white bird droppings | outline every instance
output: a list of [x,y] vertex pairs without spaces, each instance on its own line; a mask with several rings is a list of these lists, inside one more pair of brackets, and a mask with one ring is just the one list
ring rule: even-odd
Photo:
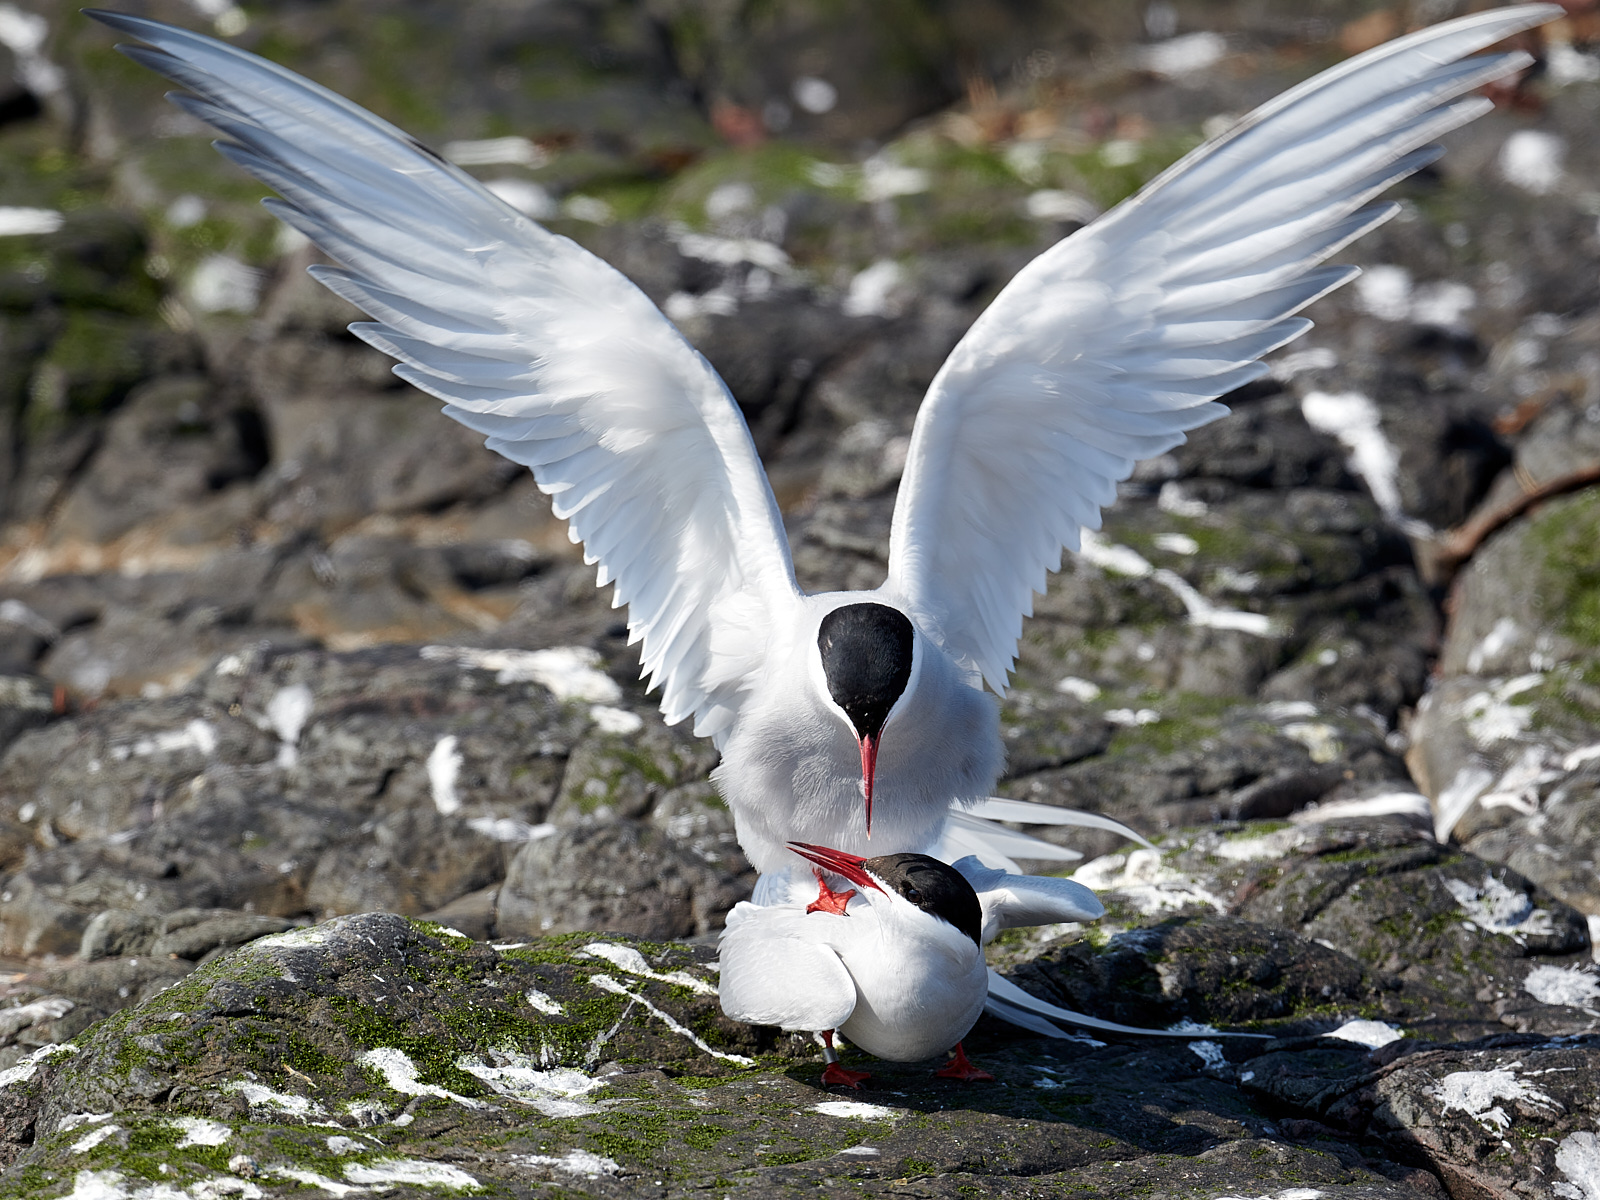
[[631,974],[658,981],[684,986],[700,994],[711,996],[717,995],[717,988],[686,972],[657,972],[650,968],[643,956],[637,949],[611,943],[591,942],[583,947],[584,952],[609,962],[616,967]]
[[353,1193],[366,1192],[366,1188],[338,1182],[311,1170],[288,1166],[275,1166],[266,1168],[266,1173],[278,1178],[284,1179],[310,1187],[316,1187],[335,1197],[342,1197]]
[[638,993],[629,989],[609,976],[597,975],[590,978],[592,985],[607,991],[630,998],[660,1020],[673,1032],[687,1039],[703,1052],[740,1066],[755,1066],[755,1061],[745,1056],[727,1053],[715,1049],[669,1014],[657,1007]]
[[1117,708],[1103,712],[1104,719],[1111,724],[1126,727],[1140,727],[1157,723],[1161,720],[1161,714],[1155,710],[1146,708],[1138,709]]
[[211,254],[194,269],[188,280],[186,291],[189,301],[199,310],[206,313],[231,312],[247,314],[255,310],[262,284],[262,273],[231,256],[223,254]]
[[1358,302],[1365,311],[1383,320],[1396,321],[1406,320],[1411,313],[1412,275],[1406,268],[1391,264],[1376,264],[1365,268],[1354,284]]
[[791,87],[791,94],[798,105],[805,111],[814,115],[821,115],[830,111],[837,105],[838,93],[834,85],[823,79],[813,76],[801,76],[794,81]]
[[50,209],[10,206],[0,207],[0,236],[19,236],[49,234],[58,230],[65,220],[61,212]]
[[1443,883],[1470,920],[1486,931],[1511,937],[1520,943],[1526,935],[1549,935],[1555,931],[1550,912],[1535,907],[1527,894],[1513,890],[1502,881],[1486,874],[1481,885],[1476,887],[1466,881],[1446,878]]
[[1563,178],[1563,166],[1566,150],[1566,140],[1556,134],[1539,130],[1518,130],[1510,135],[1502,147],[1497,164],[1501,174],[1509,182],[1531,193],[1542,195],[1556,190]]
[[175,753],[191,749],[209,757],[218,744],[215,729],[208,721],[199,718],[189,721],[183,729],[159,733],[151,737],[140,739],[130,745],[113,747],[111,756],[120,762],[130,757],[146,757],[159,753]]
[[283,768],[293,767],[297,759],[297,742],[312,711],[314,699],[311,689],[302,683],[280,688],[269,701],[266,708],[266,717],[270,727],[281,741],[277,756],[277,765]]
[[546,822],[535,825],[513,818],[478,817],[469,819],[466,823],[468,828],[495,841],[505,843],[517,843],[540,840],[558,833],[558,828],[555,824]]
[[900,311],[899,295],[905,280],[904,268],[892,260],[881,260],[860,271],[852,278],[841,305],[842,311],[849,316],[894,316]]
[[58,1054],[77,1053],[77,1048],[68,1044],[57,1044],[42,1047],[22,1059],[12,1067],[0,1072],[0,1090],[16,1083],[29,1080],[37,1073],[39,1065],[49,1058]]
[[1291,815],[1290,819],[1298,824],[1305,823],[1312,824],[1359,817],[1396,815],[1425,818],[1431,817],[1431,807],[1427,797],[1417,793],[1385,793],[1375,796],[1357,799],[1335,800],[1314,805]]
[[1600,980],[1593,974],[1580,968],[1540,965],[1531,970],[1524,980],[1524,990],[1542,1003],[1590,1010],[1600,998]]
[[1480,674],[1486,664],[1494,661],[1511,645],[1515,643],[1519,634],[1519,628],[1515,620],[1508,616],[1502,616],[1489,631],[1469,653],[1467,663],[1469,674]]
[[570,646],[534,651],[510,650],[486,650],[468,647],[426,646],[419,652],[422,658],[434,661],[453,661],[464,667],[496,671],[496,683],[534,682],[548,688],[558,699],[610,704],[622,699],[621,687],[599,668],[601,656],[591,648]]
[[549,153],[530,139],[519,136],[506,136],[496,138],[452,141],[445,144],[441,153],[447,160],[462,166],[483,166],[506,165],[522,166],[534,169],[546,165],[550,158]]
[[922,168],[905,166],[880,154],[865,160],[862,165],[858,193],[860,199],[870,204],[899,196],[919,194],[928,191],[932,186],[933,178],[930,172]]
[[1137,48],[1135,54],[1137,65],[1154,74],[1171,78],[1195,73],[1213,66],[1227,55],[1227,42],[1224,36],[1216,32],[1202,31],[1180,35]]
[[1372,497],[1386,516],[1406,533],[1428,533],[1428,526],[1403,514],[1398,482],[1399,453],[1382,432],[1378,408],[1371,399],[1360,393],[1329,393],[1314,391],[1306,394],[1301,401],[1302,415],[1313,428],[1336,438],[1349,451],[1349,467],[1364,480]]
[[536,1010],[547,1015],[561,1015],[564,1011],[562,1005],[552,997],[536,988],[529,988],[524,995],[525,1001]]
[[1185,556],[1192,556],[1198,553],[1201,545],[1193,538],[1181,533],[1164,533],[1157,535],[1154,539],[1154,544],[1160,549]]
[[423,1083],[418,1079],[419,1072],[415,1062],[400,1049],[388,1047],[378,1047],[361,1055],[355,1060],[358,1065],[367,1067],[377,1072],[391,1089],[403,1095],[420,1096],[433,1096],[452,1100],[468,1108],[481,1108],[486,1106],[480,1101],[454,1093],[437,1085]]
[[509,1051],[498,1051],[495,1056],[501,1060],[500,1065],[491,1065],[474,1056],[462,1056],[454,1063],[459,1069],[481,1080],[498,1095],[533,1108],[548,1117],[559,1118],[582,1116],[602,1111],[613,1102],[595,1103],[582,1099],[590,1093],[607,1085],[602,1081],[570,1068],[542,1069],[528,1056]]
[[437,811],[444,815],[452,815],[461,809],[461,802],[456,792],[456,782],[463,760],[458,748],[458,738],[454,735],[448,735],[439,739],[426,761],[426,769],[430,784],[431,796]]
[[483,184],[490,192],[525,216],[539,221],[555,217],[561,208],[545,188],[532,181],[509,177],[490,180]]
[[214,1147],[222,1145],[230,1139],[231,1133],[229,1127],[219,1122],[206,1119],[185,1116],[170,1119],[168,1123],[170,1127],[180,1132],[182,1136],[174,1148],[181,1149],[192,1146]]
[[409,1158],[387,1158],[375,1160],[368,1164],[350,1163],[343,1168],[343,1175],[354,1184],[369,1185],[384,1185],[407,1184],[456,1190],[476,1189],[480,1186],[475,1177],[453,1165]]
[[1025,208],[1027,215],[1035,220],[1070,221],[1086,224],[1099,215],[1099,209],[1092,201],[1078,194],[1058,189],[1045,188],[1033,191],[1026,199]]
[[1573,750],[1563,757],[1561,764],[1563,770],[1569,772],[1575,771],[1584,764],[1596,758],[1600,758],[1600,743],[1596,743]]
[[1323,1034],[1322,1036],[1351,1042],[1372,1048],[1377,1048],[1402,1039],[1406,1035],[1396,1027],[1383,1022],[1372,1020],[1355,1019],[1346,1022],[1338,1028]]
[[1463,703],[1462,712],[1468,734],[1478,745],[1486,747],[1496,742],[1517,738],[1531,726],[1534,715],[1532,706],[1511,704],[1514,698],[1541,685],[1544,681],[1543,673],[1530,673],[1504,682],[1491,690],[1475,693]]
[[1067,676],[1059,680],[1055,686],[1055,690],[1060,693],[1071,696],[1085,703],[1091,702],[1099,698],[1101,691],[1099,686],[1090,681],[1072,676]]
[[1215,856],[1230,861],[1257,861],[1283,857],[1307,841],[1307,835],[1299,829],[1286,828],[1255,837],[1221,839],[1210,852]]
[[837,1100],[823,1102],[813,1105],[812,1110],[827,1116],[845,1119],[866,1120],[893,1120],[903,1116],[902,1112],[888,1107],[857,1101]]
[[595,703],[589,710],[590,716],[601,733],[617,735],[628,735],[638,732],[643,726],[643,719],[637,714],[628,710]]
[[320,1104],[306,1097],[292,1094],[281,1093],[253,1081],[239,1080],[224,1084],[220,1090],[241,1095],[251,1107],[280,1112],[292,1117],[305,1118],[324,1115],[324,1110]]
[[1550,1097],[1519,1080],[1511,1068],[1479,1072],[1469,1071],[1448,1073],[1428,1093],[1440,1102],[1442,1115],[1454,1110],[1462,1111],[1486,1128],[1501,1132],[1509,1128],[1512,1119],[1497,1101],[1520,1102],[1537,1107],[1560,1108]]
[[1103,856],[1082,865],[1070,878],[1096,891],[1109,890],[1119,893],[1144,915],[1196,905],[1207,905],[1219,912],[1227,911],[1224,902],[1196,881],[1163,865],[1160,851],[1141,849],[1129,853]]
[[1323,764],[1335,761],[1343,751],[1335,727],[1321,722],[1293,722],[1282,726],[1282,733],[1305,748],[1314,763]]
[[515,1156],[514,1161],[522,1165],[548,1168],[562,1173],[590,1179],[619,1174],[621,1166],[611,1158],[575,1148],[560,1157],[541,1155],[525,1155]]
[[1555,1153],[1555,1165],[1571,1182],[1553,1184],[1552,1192],[1566,1200],[1600,1200],[1600,1137],[1589,1131],[1579,1131],[1562,1140]]
[[115,1124],[107,1124],[95,1128],[72,1144],[69,1148],[70,1152],[75,1154],[87,1152],[122,1131],[122,1127]]

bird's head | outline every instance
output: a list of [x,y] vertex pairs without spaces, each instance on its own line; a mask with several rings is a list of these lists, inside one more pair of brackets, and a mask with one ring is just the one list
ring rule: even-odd
[[899,853],[867,858],[827,847],[791,841],[788,846],[798,855],[864,889],[861,896],[874,906],[917,924],[929,918],[943,921],[981,948],[982,912],[977,894],[966,878],[949,865],[923,854]]
[[856,602],[834,608],[821,618],[817,638],[819,681],[825,701],[843,721],[859,744],[865,805],[866,833],[871,834],[873,791],[878,748],[885,729],[915,687],[920,661],[915,630],[909,618],[900,610],[878,602]]

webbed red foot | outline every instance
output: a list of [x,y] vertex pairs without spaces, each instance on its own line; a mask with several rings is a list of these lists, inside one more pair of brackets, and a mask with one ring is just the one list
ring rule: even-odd
[[968,1060],[960,1043],[958,1043],[948,1064],[934,1072],[936,1077],[956,1079],[967,1082],[993,1081],[995,1076],[977,1067]]
[[805,909],[807,914],[820,911],[837,915],[846,915],[846,904],[856,893],[855,888],[842,892],[834,892],[827,883],[822,870],[813,869],[819,885],[819,897]]
[[823,1086],[844,1086],[859,1091],[861,1081],[871,1078],[871,1072],[850,1070],[837,1062],[830,1062],[826,1066],[821,1078]]

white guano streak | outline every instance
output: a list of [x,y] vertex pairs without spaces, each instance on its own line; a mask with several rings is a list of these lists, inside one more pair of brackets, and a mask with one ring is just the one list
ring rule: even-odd
[[595,975],[590,978],[591,984],[603,990],[626,997],[639,1004],[660,1020],[673,1032],[685,1038],[705,1053],[722,1060],[742,1066],[755,1066],[754,1060],[744,1056],[718,1051],[666,1012],[658,1008],[641,995],[606,975]]

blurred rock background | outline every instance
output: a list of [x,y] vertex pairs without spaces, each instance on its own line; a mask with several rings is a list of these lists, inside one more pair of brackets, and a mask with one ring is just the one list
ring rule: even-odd
[[[478,939],[608,929],[651,938],[710,938],[752,879],[707,776],[715,752],[655,713],[621,623],[527,475],[491,454],[343,329],[356,315],[305,277],[313,253],[256,205],[260,194],[75,5],[13,0],[0,6],[0,949],[14,963],[1,1058],[56,1041],[262,932],[369,909],[431,915]],[[1163,864],[1094,834],[1068,834],[1111,903],[1110,933],[1169,921],[1252,922],[1342,957],[1331,992],[1449,1040],[1501,1028],[1565,1035],[1591,1028],[1600,983],[1565,1005],[1530,970],[1584,979],[1600,905],[1600,360],[1600,10],[1573,0],[1566,19],[1521,40],[1538,64],[1399,193],[1401,216],[1340,255],[1367,273],[1309,310],[1318,326],[1184,447],[1140,468],[1096,535],[1037,602],[1005,710],[1009,795],[1112,813],[1181,852]],[[776,2],[159,0],[126,8],[228,37],[375,109],[636,280],[724,374],[755,431],[808,589],[874,586],[882,579],[890,513],[917,401],[949,349],[1015,270],[1257,104],[1353,52],[1476,6],[1460,2],[1201,0]],[[1236,1012],[1117,1000],[1071,931],[1012,949],[1078,1005],[1134,1021],[1305,1016],[1299,1000]]]

